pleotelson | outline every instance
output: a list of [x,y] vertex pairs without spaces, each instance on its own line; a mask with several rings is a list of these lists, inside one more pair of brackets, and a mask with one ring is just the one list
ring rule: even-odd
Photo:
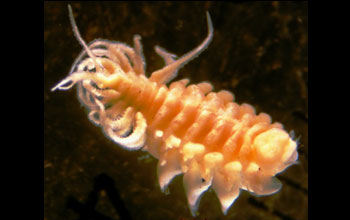
[[272,123],[269,115],[262,113],[256,115],[255,110],[251,105],[235,103],[233,94],[227,91],[212,92],[212,84],[205,82],[194,85],[187,85],[189,80],[185,79],[171,83],[167,88],[166,83],[171,81],[177,74],[178,69],[197,56],[209,45],[213,35],[213,26],[207,12],[208,37],[196,48],[176,60],[174,55],[156,45],[155,50],[165,60],[165,66],[146,77],[140,36],[134,36],[134,48],[122,43],[105,40],[95,40],[87,45],[80,36],[69,5],[70,18],[75,35],[84,48],[73,65],[70,74],[51,90],[59,89],[66,90],[77,84],[79,99],[89,112],[88,116],[92,123],[102,127],[104,133],[116,143],[129,150],[145,150],[159,160],[157,170],[159,184],[163,192],[176,175],[184,174],[183,179],[189,205],[192,215],[196,215],[201,195],[210,187],[214,189],[220,201],[224,215],[239,195],[241,189],[263,195],[275,193],[281,188],[281,184],[274,176],[295,162],[298,156],[296,143],[288,134],[279,123]]

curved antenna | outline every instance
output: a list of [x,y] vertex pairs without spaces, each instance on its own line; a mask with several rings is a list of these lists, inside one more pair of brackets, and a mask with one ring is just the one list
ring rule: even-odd
[[82,38],[75,22],[71,6],[68,3],[69,17],[70,21],[72,26],[73,32],[75,36],[78,41],[83,47],[88,54],[90,58],[92,58],[95,64],[97,72],[99,67],[103,68],[103,66],[99,63],[97,64],[96,58],[85,42]]
[[[149,79],[154,82],[160,83],[160,84],[169,82],[171,80],[176,77],[177,71],[179,69],[189,62],[195,58],[202,52],[207,48],[213,37],[213,33],[214,31],[212,22],[208,10],[206,13],[207,18],[207,22],[208,34],[204,41],[201,44],[191,51],[182,56],[177,60],[168,64],[164,67],[163,68],[152,73]],[[160,48],[156,49],[156,51],[160,49]]]

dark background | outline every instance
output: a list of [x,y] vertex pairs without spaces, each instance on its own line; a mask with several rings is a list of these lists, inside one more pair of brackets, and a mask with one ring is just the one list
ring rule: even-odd
[[[207,50],[180,70],[177,79],[190,78],[192,84],[207,80],[214,85],[215,91],[225,89],[234,92],[238,104],[247,103],[252,104],[258,112],[265,112],[271,115],[274,121],[282,122],[287,131],[294,130],[296,137],[300,137],[299,154],[299,164],[293,166],[277,176],[283,183],[282,191],[271,196],[255,197],[244,190],[230,209],[227,216],[222,215],[219,202],[214,192],[210,190],[203,195],[199,208],[199,215],[196,219],[308,219],[308,75],[308,2],[257,2],[239,3],[209,2],[131,2],[90,3],[71,3],[77,24],[83,38],[88,42],[97,38],[115,40],[132,45],[133,34],[141,34],[148,74],[164,65],[163,61],[154,51],[153,46],[158,45],[180,56],[200,44],[206,36],[207,31],[205,11],[209,11],[214,25],[214,38]],[[161,192],[157,181],[156,168],[157,161],[144,152],[130,152],[119,147],[104,136],[100,128],[91,124],[77,99],[75,90],[50,92],[51,88],[67,75],[74,60],[80,52],[82,48],[74,37],[68,17],[67,3],[55,2],[44,2],[44,9],[44,193],[44,220],[77,219],[82,215],[69,205],[72,198],[84,205],[92,192],[96,177],[103,173],[113,179],[126,208],[134,219],[193,219],[190,214],[182,182],[182,176],[177,176],[170,185],[170,194],[166,195]],[[120,219],[105,191],[99,191],[94,210],[112,219]]]

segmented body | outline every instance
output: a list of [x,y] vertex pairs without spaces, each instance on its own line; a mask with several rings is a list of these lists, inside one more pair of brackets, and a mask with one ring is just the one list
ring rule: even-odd
[[145,65],[139,36],[135,35],[133,48],[122,43],[103,40],[95,40],[88,45],[81,39],[70,10],[70,18],[77,38],[85,48],[74,63],[70,74],[53,89],[68,89],[77,84],[79,99],[89,112],[89,118],[93,123],[102,127],[105,134],[117,143],[130,150],[136,150],[141,149],[147,151],[159,160],[157,169],[160,187],[164,191],[171,180],[177,175],[184,173],[183,180],[191,212],[195,216],[202,193],[212,186],[222,204],[222,211],[226,214],[228,209],[239,195],[240,188],[261,195],[270,194],[278,191],[282,187],[274,176],[296,161],[297,157],[296,144],[283,129],[282,125],[278,123],[271,124],[271,117],[264,113],[256,114],[254,108],[247,104],[239,105],[233,102],[234,96],[229,91],[212,92],[212,85],[206,82],[195,85],[186,85],[190,82],[186,79],[174,82],[167,87],[166,83],[175,77],[179,68],[195,57],[207,47],[212,38],[213,30],[209,14],[207,14],[209,34],[201,45],[178,59],[172,54],[159,47],[155,48],[156,52],[165,59],[165,67],[152,73],[148,79],[145,75]]

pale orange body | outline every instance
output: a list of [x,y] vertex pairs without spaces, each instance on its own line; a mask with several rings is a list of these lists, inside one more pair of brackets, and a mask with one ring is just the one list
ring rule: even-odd
[[279,123],[271,124],[271,117],[263,112],[256,116],[254,108],[247,104],[239,105],[233,102],[234,96],[229,91],[212,92],[212,86],[208,83],[187,86],[189,80],[185,79],[171,83],[168,88],[165,84],[175,77],[179,68],[195,57],[207,47],[212,38],[213,30],[209,14],[207,14],[209,34],[203,43],[195,49],[178,59],[160,47],[155,48],[156,52],[165,59],[165,67],[152,73],[148,79],[145,75],[142,48],[139,35],[134,36],[134,49],[121,43],[104,40],[98,40],[91,42],[88,47],[81,38],[74,21],[72,14],[69,15],[77,38],[85,48],[73,65],[71,73],[53,89],[68,89],[77,83],[79,99],[89,111],[89,117],[92,122],[102,127],[106,135],[114,141],[124,147],[131,150],[141,149],[147,151],[159,160],[157,172],[161,189],[164,191],[174,176],[184,173],[183,179],[191,212],[195,216],[199,203],[200,196],[212,185],[221,203],[224,215],[238,196],[241,188],[260,195],[270,194],[278,191],[282,186],[274,176],[296,161],[298,156],[296,149],[297,145]]

